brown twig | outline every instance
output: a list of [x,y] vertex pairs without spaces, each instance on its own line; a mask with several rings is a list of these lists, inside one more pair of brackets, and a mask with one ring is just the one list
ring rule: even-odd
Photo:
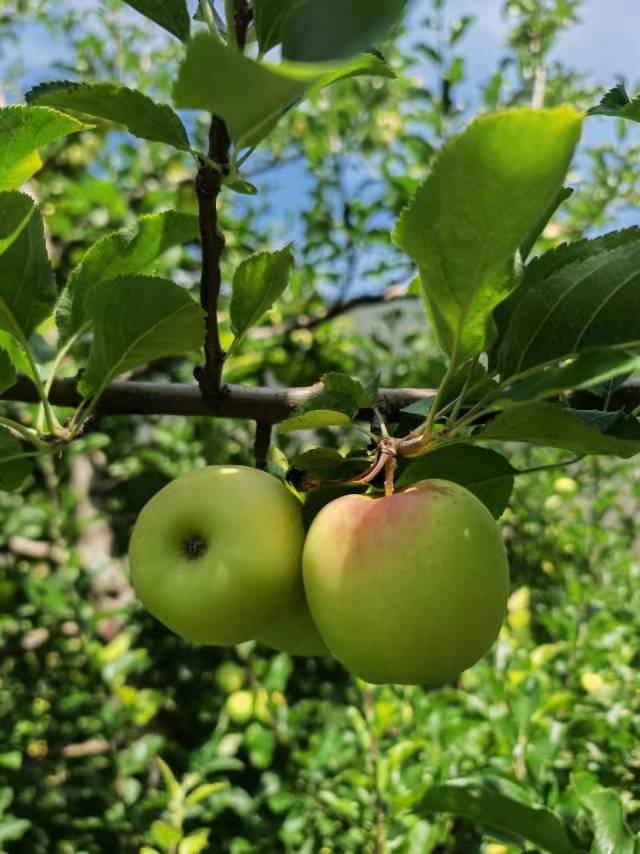
[[361,307],[387,305],[393,302],[414,300],[418,297],[408,293],[403,289],[393,287],[378,295],[364,295],[347,300],[335,303],[323,311],[313,315],[302,314],[296,318],[289,324],[285,324],[257,327],[251,331],[249,337],[256,339],[270,337],[274,335],[288,335],[299,330],[306,330],[311,331],[322,325]]
[[220,341],[218,318],[218,304],[221,287],[221,262],[225,241],[218,225],[218,201],[225,172],[228,166],[231,141],[225,123],[217,117],[212,117],[209,132],[208,158],[221,168],[202,161],[196,179],[196,191],[198,202],[200,231],[202,250],[202,265],[200,289],[200,303],[206,314],[205,365],[199,376],[200,386],[203,396],[210,400],[219,395],[225,354]]
[[255,465],[259,470],[267,471],[268,457],[271,441],[273,425],[268,422],[256,422],[256,428],[254,446]]

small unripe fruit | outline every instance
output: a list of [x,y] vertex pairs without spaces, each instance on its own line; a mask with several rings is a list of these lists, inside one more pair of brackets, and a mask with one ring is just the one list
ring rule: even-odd
[[441,480],[424,481],[387,497],[352,495],[340,497],[323,508],[310,526],[303,554],[303,575],[308,603],[319,632],[331,652],[354,674],[370,683],[439,683],[453,679],[481,658],[497,638],[506,610],[509,580],[506,554],[497,524],[484,504],[461,485]]

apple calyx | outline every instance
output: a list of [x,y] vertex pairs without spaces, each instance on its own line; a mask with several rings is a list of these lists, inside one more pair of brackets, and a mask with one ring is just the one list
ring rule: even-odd
[[207,550],[207,544],[203,537],[197,534],[193,534],[183,539],[182,544],[185,555],[188,560],[196,560],[202,556]]

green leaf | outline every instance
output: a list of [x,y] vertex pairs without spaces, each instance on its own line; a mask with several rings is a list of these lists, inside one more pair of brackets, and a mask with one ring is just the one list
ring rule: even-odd
[[15,189],[34,175],[44,165],[38,152],[45,144],[64,136],[91,127],[70,116],[49,108],[14,105],[0,108],[0,191]]
[[285,111],[306,94],[341,79],[362,74],[394,76],[385,63],[370,55],[364,55],[349,62],[336,65],[284,63],[278,66],[259,63],[240,54],[209,34],[200,33],[190,43],[174,88],[174,102],[178,108],[206,110],[223,119],[237,148],[256,146],[271,131]]
[[640,122],[640,93],[632,101],[628,95],[624,83],[619,83],[606,93],[599,104],[588,111],[588,115],[601,115],[627,119],[633,121]]
[[443,479],[452,481],[465,487],[479,498],[489,509],[496,518],[500,517],[507,505],[513,489],[515,470],[504,456],[495,451],[470,445],[460,444],[439,448],[412,461],[397,480],[397,487],[401,489],[423,480],[432,479]]
[[81,84],[65,81],[57,81],[39,85],[30,90],[26,96],[27,102],[50,105],[96,119],[101,119],[127,128],[130,133],[139,138],[166,144],[180,150],[190,150],[188,135],[180,119],[170,106],[157,103],[141,92],[111,83]]
[[276,739],[274,732],[257,722],[253,722],[246,728],[244,736],[244,742],[248,752],[251,763],[255,768],[266,769],[270,767],[277,746]]
[[190,19],[188,9],[185,0],[125,0],[126,3],[149,19],[156,23],[182,41],[187,42],[190,37]]
[[99,393],[117,375],[139,365],[164,357],[181,355],[186,352],[199,349],[204,337],[204,313],[186,291],[168,280],[139,276],[127,276],[104,282],[89,291],[86,302],[87,310],[94,327],[94,338],[81,388],[83,395]]
[[14,796],[13,791],[10,787],[6,786],[0,787],[0,815],[4,814],[13,801]]
[[505,399],[498,400],[496,406],[500,408],[508,406],[513,402],[519,403],[538,400],[556,396],[567,391],[589,388],[623,375],[628,375],[640,367],[640,356],[621,350],[609,350],[601,348],[587,350],[563,364],[548,366],[516,382],[505,392]]
[[157,757],[156,762],[163,778],[167,792],[171,798],[175,797],[180,791],[180,786],[173,772],[169,766],[161,757]]
[[200,785],[189,794],[185,802],[188,805],[195,805],[211,797],[211,795],[215,794],[228,788],[230,784],[226,781],[219,781],[214,783],[208,783]]
[[0,428],[0,491],[14,491],[20,487],[32,469],[32,459],[15,459],[20,455],[26,453],[14,435],[4,428]]
[[465,817],[485,827],[504,833],[514,834],[553,854],[578,854],[578,850],[572,844],[561,820],[545,806],[532,806],[502,793],[494,780],[459,779],[429,789],[421,802],[423,808],[429,812],[440,812]]
[[573,195],[573,188],[561,187],[557,192],[546,209],[530,231],[520,246],[520,255],[523,262],[527,260],[537,241],[557,211],[565,201]]
[[625,417],[623,413],[610,413],[586,410],[573,410],[551,403],[542,402],[506,410],[500,414],[476,437],[476,441],[491,440],[519,442],[564,449],[579,455],[598,454],[629,458],[640,451],[640,424],[636,418]]
[[19,192],[6,192],[0,194],[0,255],[2,255],[20,235],[32,216],[36,205],[31,197]]
[[291,460],[291,464],[287,474],[287,480],[295,486],[295,472],[300,472],[312,475],[320,481],[325,481],[345,478],[357,475],[367,469],[371,462],[368,457],[361,455],[345,457],[336,450],[329,448],[315,448],[296,456]]
[[153,822],[151,826],[151,835],[155,843],[165,850],[168,851],[178,844],[182,838],[182,834],[180,830],[165,822],[157,820]]
[[290,9],[294,7],[298,0],[254,0],[253,4],[254,12],[254,24],[260,50],[264,54],[282,41],[282,24]]
[[[371,389],[365,389],[363,385],[356,379],[350,376],[335,372],[331,372],[324,375],[321,380],[326,393],[330,393],[343,400],[347,407],[346,411],[350,411],[357,412],[359,409],[371,406],[377,393],[377,388],[373,385]],[[375,392],[372,391],[376,388]]]
[[302,412],[291,416],[279,425],[279,429],[281,433],[288,433],[300,430],[310,430],[333,426],[350,426],[352,422],[352,418],[346,414],[335,410],[319,408],[318,409]]
[[178,854],[199,854],[207,848],[210,833],[209,829],[202,829],[194,832],[185,837],[178,845]]
[[15,384],[17,376],[15,367],[9,355],[4,349],[0,349],[0,393],[11,387]]
[[600,252],[561,267],[542,279],[535,277],[535,269],[528,280],[523,283],[522,293],[509,308],[508,319],[502,314],[500,324],[506,323],[496,363],[503,379],[554,359],[565,358],[594,347],[623,347],[634,349],[640,346],[640,314],[637,309],[640,292],[640,239],[626,242],[617,248]]
[[17,818],[12,816],[4,816],[0,818],[0,842],[16,841],[21,839],[32,825],[29,820]]
[[[0,328],[8,332],[19,340],[29,338],[40,322],[50,315],[57,295],[55,283],[47,254],[42,217],[35,204],[29,197],[14,192],[2,195],[3,209],[0,215],[0,239],[3,234],[12,235],[5,244],[6,248],[0,255]],[[9,204],[4,208],[5,198]]]
[[294,261],[293,255],[289,246],[277,252],[259,252],[244,260],[237,269],[234,276],[230,312],[231,327],[238,342],[242,339],[250,327],[254,325],[282,294],[288,286],[290,271]]
[[323,390],[296,410],[294,414],[279,425],[279,430],[284,433],[300,430],[316,429],[331,426],[349,426],[353,418],[361,408],[372,405],[371,393],[364,388],[360,382],[346,375],[330,373],[322,377]]
[[285,59],[308,62],[319,62],[346,58],[371,47],[375,43],[386,36],[405,11],[406,0],[351,0],[347,3],[343,0],[301,0],[292,6],[282,24],[283,38],[282,54]]
[[516,258],[519,248],[547,210],[561,187],[581,132],[582,122],[580,115],[570,107],[550,110],[511,110],[479,118],[460,136],[449,144],[438,157],[429,176],[398,220],[393,239],[418,264],[429,314],[443,348],[461,362],[485,350],[494,335],[491,315],[496,306],[506,298],[515,285]]
[[258,190],[256,186],[245,180],[240,178],[236,178],[229,181],[225,181],[225,186],[232,191],[242,195],[254,196],[258,194]]
[[617,793],[613,790],[602,787],[594,776],[586,772],[573,773],[571,778],[572,786],[581,804],[588,814],[594,831],[595,840],[590,854],[634,854],[636,847],[635,837],[626,823],[623,806]]
[[198,217],[190,214],[169,211],[161,213],[143,216],[133,225],[105,235],[87,251],[80,263],[71,274],[59,302],[56,314],[62,344],[79,331],[88,319],[85,303],[89,291],[101,282],[125,275],[132,275],[147,271],[162,254],[172,247],[194,240],[198,234]]

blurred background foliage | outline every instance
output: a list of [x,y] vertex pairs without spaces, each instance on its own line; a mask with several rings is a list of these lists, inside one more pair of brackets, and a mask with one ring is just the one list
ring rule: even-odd
[[[584,461],[568,473],[548,471],[520,479],[502,524],[511,555],[513,592],[501,640],[485,660],[445,689],[370,687],[355,683],[336,662],[292,659],[251,644],[228,650],[197,648],[173,636],[138,607],[128,582],[125,556],[130,529],[141,506],[168,480],[204,463],[252,463],[253,424],[202,419],[104,417],[59,460],[42,459],[20,494],[0,495],[0,849],[39,852],[165,851],[196,852],[374,852],[383,823],[388,851],[505,853],[523,850],[514,839],[493,837],[478,823],[425,813],[419,801],[431,784],[476,775],[511,780],[524,798],[553,807],[573,826],[576,844],[590,845],[590,829],[568,782],[571,771],[586,770],[620,793],[634,829],[640,829],[639,559],[636,532],[640,492],[636,462]],[[247,164],[245,175],[261,189],[254,200],[225,193],[226,277],[248,252],[295,240],[296,273],[289,293],[228,366],[227,380],[252,384],[305,385],[334,369],[368,380],[380,371],[384,386],[431,386],[440,379],[443,364],[409,285],[413,272],[389,245],[388,230],[443,143],[477,111],[506,105],[571,103],[586,109],[613,80],[590,80],[558,59],[557,40],[581,16],[580,0],[505,0],[502,10],[510,28],[496,67],[487,69],[482,83],[469,87],[465,44],[477,23],[473,16],[456,17],[445,0],[416,3],[398,48],[388,50],[398,81],[347,81],[291,115]],[[46,216],[49,246],[60,285],[95,239],[147,212],[194,208],[193,163],[174,152],[105,131],[85,133],[50,149],[45,167],[30,184]],[[47,79],[118,80],[167,99],[179,46],[118,0],[50,4],[40,0],[5,0],[0,9],[1,98],[17,102],[31,82],[31,55],[14,47],[50,37],[63,47]],[[572,180],[579,189],[543,237],[547,246],[621,222],[640,200],[638,135],[613,123],[610,136],[588,142]],[[199,277],[196,245],[167,252],[156,271],[192,288]],[[136,378],[190,381],[194,365],[182,360],[169,360],[136,372]],[[292,455],[311,446],[304,435],[276,439],[269,464],[277,474]],[[520,466],[551,462],[552,453],[511,448]],[[349,451],[357,438],[328,430],[313,439]],[[53,329],[43,327],[38,340],[43,359],[53,352]]]

